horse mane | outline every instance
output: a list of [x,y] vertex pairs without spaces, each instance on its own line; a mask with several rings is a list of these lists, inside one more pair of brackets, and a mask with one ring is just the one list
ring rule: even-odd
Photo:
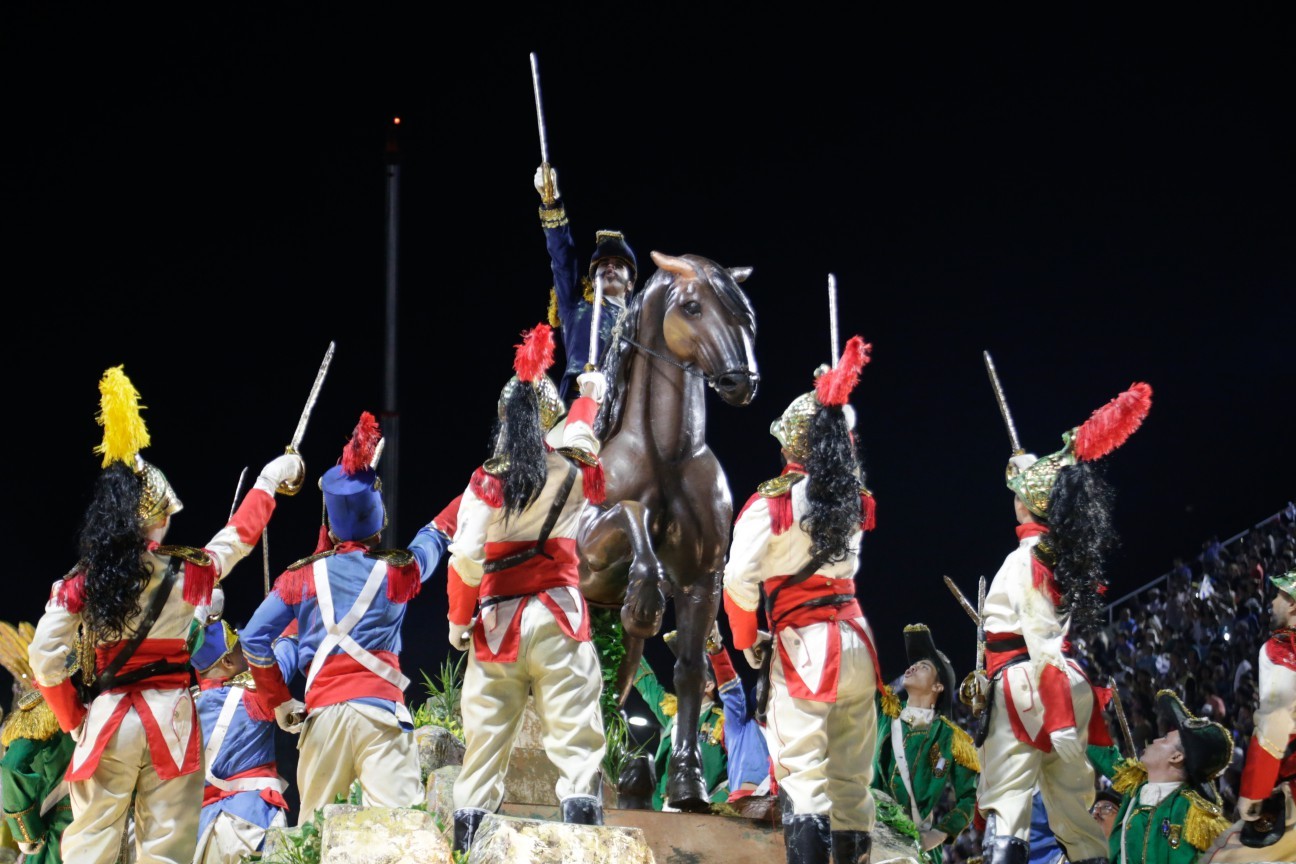
[[608,383],[608,393],[595,420],[594,432],[599,441],[605,441],[618,432],[624,410],[627,389],[625,385],[634,354],[629,343],[623,339],[617,338],[618,334],[633,339],[637,339],[640,319],[646,296],[671,275],[659,270],[649,280],[642,289],[631,297],[619,327],[613,329],[614,344],[607,349],[601,369],[604,373]]

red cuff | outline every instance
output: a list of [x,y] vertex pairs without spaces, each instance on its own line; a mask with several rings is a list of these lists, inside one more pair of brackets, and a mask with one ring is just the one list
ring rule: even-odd
[[461,493],[447,505],[432,521],[432,525],[448,537],[453,538],[457,529],[457,515],[463,496]]
[[1066,673],[1054,666],[1048,664],[1040,675],[1039,694],[1044,710],[1044,718],[1043,731],[1047,733],[1076,726],[1076,716],[1071,694],[1070,679]]
[[450,622],[462,626],[466,626],[470,623],[475,610],[478,596],[478,588],[467,586],[452,565],[448,569],[447,588],[449,599],[449,609],[448,618]]
[[1280,760],[1265,750],[1253,736],[1248,749],[1239,789],[1240,796],[1255,800],[1267,799],[1272,793],[1277,780],[1280,764]]
[[292,698],[288,688],[277,665],[262,667],[249,665],[249,670],[256,684],[256,692],[258,697],[271,711]]
[[36,685],[51,708],[63,731],[70,733],[79,727],[89,711],[82,701],[75,685],[71,679],[66,679],[59,684],[51,687]]
[[737,674],[726,649],[722,648],[718,653],[708,655],[710,661],[715,672],[717,687],[720,687],[737,678]]
[[567,416],[567,423],[581,422],[592,427],[600,405],[589,397],[582,396],[575,400]]
[[755,612],[742,610],[726,591],[724,597],[724,605],[733,637],[733,644],[736,649],[743,650],[755,644],[757,637],[757,617]]

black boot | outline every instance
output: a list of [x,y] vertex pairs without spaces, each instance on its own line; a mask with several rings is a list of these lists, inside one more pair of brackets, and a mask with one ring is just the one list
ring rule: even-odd
[[488,811],[475,808],[456,809],[453,814],[453,824],[454,830],[453,851],[466,853],[471,845],[481,821]]
[[871,847],[871,836],[869,832],[857,831],[831,831],[831,837],[833,860],[833,864],[869,864],[869,859]]
[[569,824],[592,825],[604,825],[601,801],[593,796],[574,796],[561,800],[562,821]]
[[998,835],[996,832],[998,820],[996,812],[986,816],[986,826],[982,842],[983,864],[1026,864],[1029,854],[1029,844],[1025,841],[1010,835]]
[[832,840],[829,816],[816,814],[794,814],[784,824],[784,835],[787,864],[830,864]]

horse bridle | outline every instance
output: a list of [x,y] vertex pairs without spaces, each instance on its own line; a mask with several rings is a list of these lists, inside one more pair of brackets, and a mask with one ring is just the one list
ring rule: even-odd
[[685,372],[700,378],[709,386],[716,390],[715,376],[706,373],[694,366],[682,363],[674,358],[663,354],[623,334],[617,334],[616,337],[638,350],[652,357],[663,361],[679,368]]

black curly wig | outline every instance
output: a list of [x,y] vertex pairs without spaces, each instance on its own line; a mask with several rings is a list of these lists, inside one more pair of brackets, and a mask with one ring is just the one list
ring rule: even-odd
[[1041,559],[1052,567],[1054,578],[1062,600],[1058,611],[1070,615],[1072,632],[1087,636],[1101,623],[1104,606],[1103,592],[1106,588],[1105,568],[1107,555],[1117,546],[1118,541],[1111,515],[1113,491],[1101,474],[1099,466],[1088,461],[1060,469],[1050,495],[1047,524],[1050,530],[1042,542]]
[[133,470],[123,462],[114,462],[100,474],[95,486],[92,500],[85,513],[79,536],[80,553],[86,568],[85,589],[85,617],[101,641],[115,641],[124,637],[127,624],[140,610],[140,597],[152,574],[142,559],[147,547],[147,539],[140,529],[137,513],[141,495],[141,483]]
[[812,554],[826,553],[828,562],[844,561],[850,554],[850,538],[859,530],[861,518],[860,489],[860,466],[842,407],[819,407],[812,419],[808,433],[809,453],[804,464],[808,477],[806,491],[808,509],[801,521],[801,526],[812,538]]
[[528,383],[519,382],[512,390],[506,403],[501,432],[502,454],[509,458],[509,467],[503,478],[504,507],[506,520],[526,509],[537,499],[547,479],[544,434],[540,427],[539,404],[536,389]]

